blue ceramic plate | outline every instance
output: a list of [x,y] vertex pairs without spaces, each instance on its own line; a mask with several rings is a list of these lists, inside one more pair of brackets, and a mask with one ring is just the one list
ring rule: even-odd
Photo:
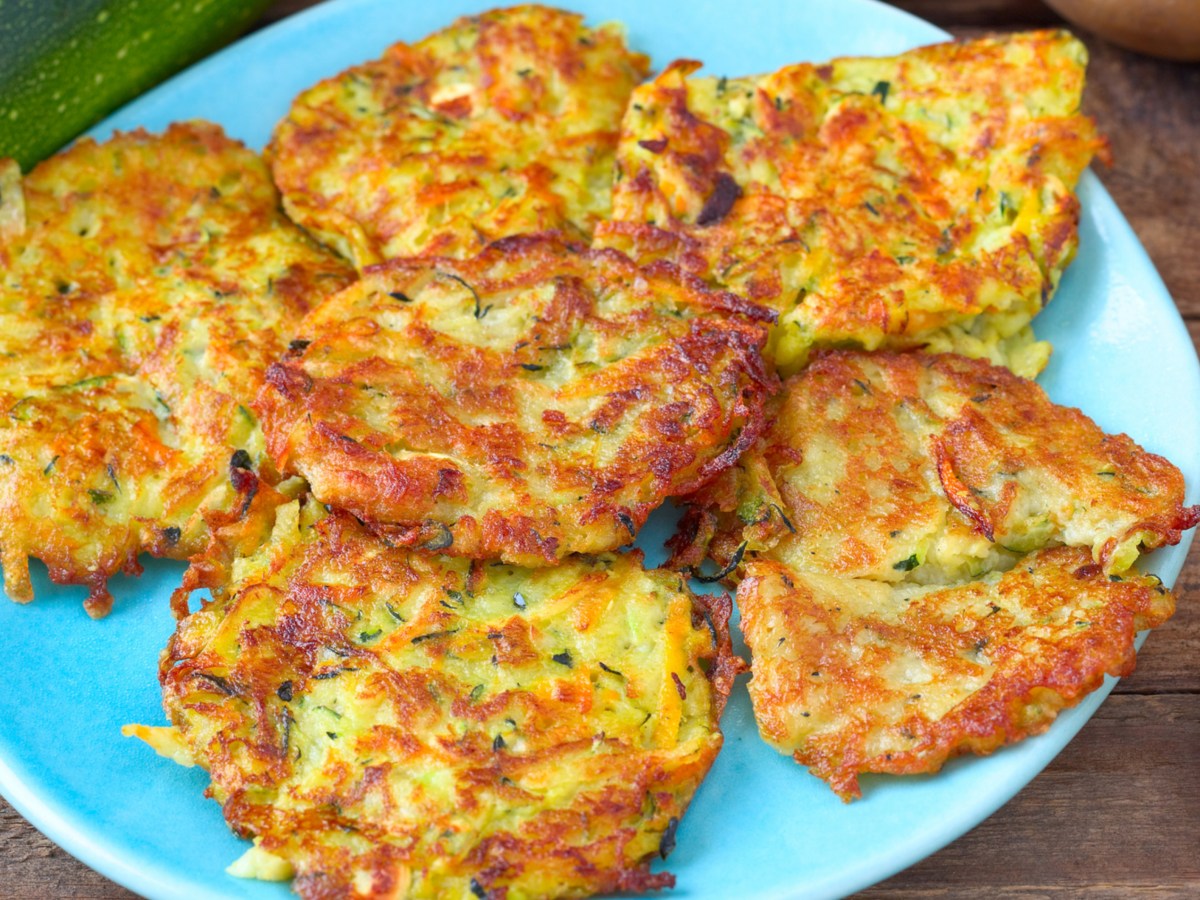
[[[177,564],[151,563],[142,579],[116,579],[114,611],[97,623],[83,613],[81,590],[54,587],[35,571],[37,601],[29,606],[0,603],[0,659],[4,660],[4,690],[0,692],[0,790],[25,817],[82,861],[136,892],[155,898],[288,897],[288,886],[236,880],[223,871],[246,847],[225,828],[217,804],[201,796],[207,782],[203,771],[177,767],[118,732],[122,723],[162,723],[155,662],[173,627],[166,602],[183,569]],[[936,777],[864,779],[865,799],[846,806],[823,784],[758,740],[744,684],[740,682],[723,720],[728,742],[680,828],[669,868],[678,875],[677,898],[817,898],[845,894],[885,878],[942,847],[992,813],[1034,777],[1079,730],[1107,693],[1108,687],[1061,716],[1047,734],[986,758],[958,759]],[[1082,407],[1107,430],[1122,430],[1183,466],[1190,485],[1200,484],[1200,366],[1176,308],[1130,228],[1096,178],[1088,173],[1081,184],[1083,212],[1081,251],[1037,329],[1058,348],[1042,381],[1056,401]],[[414,39],[486,4],[471,0],[431,3],[390,0],[343,0],[321,6],[249,38],[167,83],[111,118],[96,133],[141,126],[160,130],[173,120],[197,117],[218,121],[234,135],[259,148],[296,93],[319,79],[373,56],[395,39]],[[597,22],[615,18],[628,24],[629,40],[661,66],[679,55],[703,59],[711,71],[735,76],[834,55],[891,53],[944,38],[942,31],[907,15],[867,0],[651,3],[644,0],[565,0]],[[1187,544],[1156,553],[1149,564],[1170,584],[1185,560]],[[664,514],[641,542],[657,548],[671,521]]]

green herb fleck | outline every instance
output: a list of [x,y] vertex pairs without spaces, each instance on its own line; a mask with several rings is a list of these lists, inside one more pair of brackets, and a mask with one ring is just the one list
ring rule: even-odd
[[999,198],[999,211],[1002,218],[1010,222],[1016,217],[1017,210],[1009,194],[1001,190]]
[[311,676],[313,680],[324,680],[336,677],[345,672],[353,672],[358,670],[356,668],[341,666],[315,673]]
[[475,319],[480,320],[485,317],[492,307],[491,303],[485,307],[482,306],[480,297],[475,288],[465,280],[456,274],[445,272],[437,272],[441,275],[457,282],[467,289],[473,297],[474,304],[473,313]]
[[421,547],[426,550],[436,552],[450,547],[453,543],[453,536],[449,528],[445,525],[441,523],[433,523],[439,532],[432,538],[423,543]]
[[779,516],[783,523],[790,533],[795,534],[796,532],[796,528],[778,504],[772,503],[771,506]]
[[416,644],[431,640],[449,636],[460,630],[456,628],[438,631],[417,636],[411,639],[412,644]]
[[679,822],[678,816],[671,816],[664,831],[660,839],[659,850],[660,858],[665,859],[673,851],[676,845],[676,833]]
[[693,573],[693,577],[698,581],[705,584],[718,582],[736,570],[741,563],[747,545],[746,542],[742,542],[737,549],[725,567],[715,574],[710,576]]
[[110,375],[102,375],[90,377],[67,385],[57,387],[56,390],[85,390],[101,386],[113,380],[114,376]]

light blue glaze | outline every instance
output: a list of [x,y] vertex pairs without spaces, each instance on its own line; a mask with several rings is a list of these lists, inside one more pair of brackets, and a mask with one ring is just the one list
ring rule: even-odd
[[[122,723],[163,723],[156,677],[157,657],[173,627],[165,601],[183,571],[179,564],[150,562],[142,579],[116,579],[114,612],[102,622],[89,621],[81,606],[83,590],[52,587],[36,564],[34,605],[0,604],[0,791],[41,830],[87,864],[137,892],[153,898],[285,897],[287,886],[237,880],[223,871],[246,847],[225,828],[217,805],[201,796],[207,780],[201,770],[180,768],[118,732]],[[865,799],[846,806],[820,782],[758,740],[742,680],[724,717],[727,745],[678,831],[678,848],[669,860],[680,898],[819,898],[846,894],[892,874],[947,844],[997,809],[1041,770],[1087,721],[1109,688],[1062,715],[1049,733],[984,759],[958,759],[936,778],[864,778]],[[1108,430],[1123,430],[1182,466],[1195,503],[1200,475],[1200,372],[1190,339],[1170,297],[1131,230],[1094,175],[1082,181],[1082,249],[1051,306],[1037,322],[1039,335],[1054,342],[1057,352],[1042,380],[1056,401],[1080,406]],[[488,2],[422,3],[391,0],[343,0],[319,6],[219,53],[124,109],[94,131],[98,136],[138,126],[160,129],[174,119],[211,118],[254,146],[262,146],[293,96],[316,80],[376,54],[394,39],[414,39],[447,23],[455,13],[484,9]],[[658,3],[633,0],[574,0],[591,21],[626,21],[631,45],[651,54],[657,67],[678,56],[703,59],[711,72],[739,75],[833,55],[896,52],[943,37],[933,26],[868,0]],[[1187,544],[1156,553],[1148,566],[1172,583],[1183,565]],[[674,516],[664,510],[640,540],[652,551],[669,530]]]

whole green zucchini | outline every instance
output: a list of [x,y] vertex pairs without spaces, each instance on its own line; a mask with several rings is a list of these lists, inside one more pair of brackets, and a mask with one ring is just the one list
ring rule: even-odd
[[0,157],[14,157],[26,171],[122,104],[184,67],[221,46],[249,27],[269,4],[271,0],[0,0]]

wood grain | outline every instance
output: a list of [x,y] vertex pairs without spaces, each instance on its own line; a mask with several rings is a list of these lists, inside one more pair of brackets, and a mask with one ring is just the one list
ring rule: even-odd
[[[1086,897],[1104,900],[1200,897],[1200,548],[1192,551],[1175,589],[1180,601],[1177,616],[1149,637],[1134,675],[1122,681],[1081,733],[1048,768],[1004,808],[947,848],[861,895],[865,898],[977,898]],[[1161,62],[1124,51],[1085,35],[1092,59],[1086,108],[1111,140],[1115,165],[1098,173],[1144,243],[1184,316],[1196,347],[1200,345],[1200,87],[1200,66]],[[67,897],[113,900],[134,896],[73,859],[0,801],[0,897],[15,900]],[[1052,26],[1061,20],[1035,0],[903,0],[902,6],[964,37],[994,30]],[[263,18],[266,24],[313,4],[314,0],[279,0]]]

